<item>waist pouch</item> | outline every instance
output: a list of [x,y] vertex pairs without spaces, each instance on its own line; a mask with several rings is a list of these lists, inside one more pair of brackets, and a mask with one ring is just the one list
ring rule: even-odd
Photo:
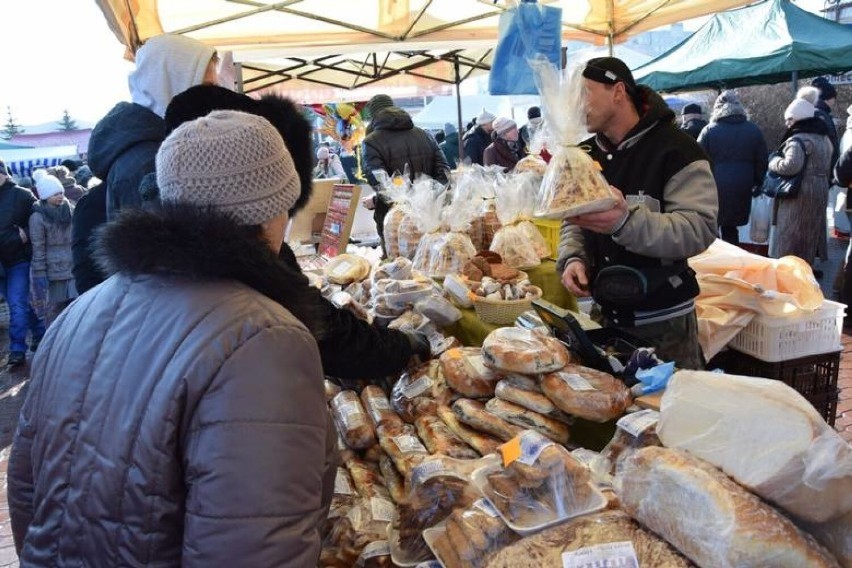
[[661,296],[668,296],[679,288],[694,274],[691,269],[683,264],[673,266],[636,268],[624,265],[614,265],[605,267],[598,272],[592,285],[592,295],[595,301],[602,306],[617,308],[633,308],[646,306],[652,298],[651,304],[657,304]]

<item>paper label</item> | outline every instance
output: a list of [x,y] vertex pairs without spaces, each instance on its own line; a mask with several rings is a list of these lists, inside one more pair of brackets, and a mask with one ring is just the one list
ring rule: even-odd
[[381,411],[392,410],[389,402],[386,398],[377,396],[369,399],[371,407],[377,411]]
[[339,406],[338,409],[339,414],[343,423],[347,428],[352,428],[365,424],[365,417],[363,412],[358,403],[354,401],[350,401]]
[[424,375],[402,389],[402,393],[405,398],[410,400],[422,394],[432,386],[432,378],[428,375]]
[[562,553],[563,568],[639,568],[638,560],[632,542],[626,541],[591,546],[568,552]]
[[379,540],[381,541],[376,541],[369,544],[364,548],[360,556],[360,559],[365,560],[380,556],[388,556],[391,554],[388,540]]
[[428,453],[428,450],[423,445],[417,437],[408,434],[404,434],[393,438],[393,440],[402,453]]
[[538,458],[543,450],[549,446],[554,445],[553,441],[537,432],[531,430],[527,430],[504,444],[500,447],[503,458],[503,463],[506,467],[516,460],[526,465],[532,465]]
[[576,391],[596,391],[595,387],[588,382],[585,378],[577,374],[571,373],[559,372],[558,375],[560,379],[566,383],[568,387]]
[[572,451],[571,454],[575,459],[586,466],[590,467],[592,463],[599,455],[598,453],[588,449],[584,448],[579,448]]
[[490,517],[494,518],[498,517],[498,512],[491,502],[483,498],[476,501],[473,506],[481,511]]
[[336,476],[335,478],[334,493],[340,495],[353,495],[355,492],[349,481],[347,473],[343,468],[338,467]]
[[345,275],[352,267],[352,263],[348,261],[343,261],[332,269],[331,275],[336,277],[340,277]]
[[382,498],[374,497],[370,499],[371,514],[374,521],[387,522],[391,522],[395,512],[395,508],[392,502]]
[[626,415],[617,421],[617,427],[637,438],[647,431],[651,427],[656,425],[659,421],[660,413],[654,410],[648,409]]
[[443,461],[439,460],[433,460],[424,462],[416,466],[412,471],[410,485],[412,487],[418,487],[430,479],[439,476],[446,476],[453,477],[464,480],[466,479],[463,475],[453,470],[446,467]]

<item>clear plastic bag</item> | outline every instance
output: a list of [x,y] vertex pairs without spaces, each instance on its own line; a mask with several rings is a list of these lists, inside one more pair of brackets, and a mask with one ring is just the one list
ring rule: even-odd
[[494,506],[510,528],[523,535],[532,533],[568,519],[603,509],[606,505],[606,499],[593,484],[589,468],[575,459],[565,448],[537,432],[525,430],[520,435],[501,446],[502,459],[492,456],[489,460],[489,464],[475,472],[473,478],[477,487]]
[[424,538],[432,551],[445,568],[478,568],[487,565],[486,560],[490,554],[518,540],[520,537],[510,529],[500,517],[498,512],[488,500],[483,498],[476,501],[473,506],[466,509],[457,509],[440,525],[424,531]]
[[458,273],[469,260],[477,253],[468,233],[472,220],[477,214],[478,203],[473,199],[470,191],[462,189],[449,193],[435,192],[433,187],[424,187],[416,186],[412,199],[412,206],[420,214],[420,228],[424,234],[414,258],[414,268],[433,278],[441,278],[451,273]]
[[659,420],[659,413],[653,410],[643,410],[638,412],[629,414],[618,420],[616,432],[613,437],[596,458],[590,466],[595,471],[600,472],[601,476],[611,477],[615,475],[619,460],[631,452],[648,446],[663,446],[656,432],[656,427]]
[[556,371],[563,368],[571,359],[570,354],[564,344],[553,338],[526,329],[506,327],[496,329],[487,336],[482,345],[483,360],[486,366],[498,371],[531,375]]
[[383,230],[385,249],[389,258],[396,258],[399,254],[399,231],[400,225],[406,214],[410,210],[408,206],[408,195],[411,185],[407,166],[403,175],[397,172],[391,177],[383,170],[374,170],[373,174],[379,185],[379,198],[391,206],[383,222]]
[[349,448],[356,449],[365,449],[373,446],[376,442],[375,432],[366,412],[357,394],[353,391],[347,390],[339,393],[332,399],[330,404],[333,418],[338,431],[341,435]]
[[750,218],[750,240],[755,243],[760,244],[764,244],[768,242],[770,233],[772,211],[774,199],[764,194],[761,194],[753,198],[752,202]]
[[495,185],[496,198],[496,212],[502,226],[496,233],[491,243],[490,250],[499,254],[505,264],[513,268],[523,269],[538,266],[541,258],[549,255],[549,248],[544,238],[530,221],[535,205],[537,182],[535,174],[527,173],[501,177],[501,181]]
[[421,240],[414,258],[414,265],[416,269],[434,278],[442,278],[449,274],[461,272],[464,266],[477,253],[469,236],[465,233],[451,232],[449,233],[431,233],[424,236]]
[[576,64],[567,69],[564,76],[560,75],[560,71],[543,57],[530,60],[542,100],[542,109],[549,135],[546,145],[552,155],[542,182],[535,212],[536,217],[557,219],[611,209],[615,203],[610,187],[599,168],[584,150],[577,145],[585,135],[582,66]]

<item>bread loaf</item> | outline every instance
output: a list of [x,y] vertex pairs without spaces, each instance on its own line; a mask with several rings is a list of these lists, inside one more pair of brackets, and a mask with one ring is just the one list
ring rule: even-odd
[[470,446],[476,450],[482,456],[495,452],[501,441],[487,434],[478,431],[465,425],[460,422],[451,408],[445,405],[440,405],[437,409],[437,413],[439,417],[454,434],[463,440]]
[[459,421],[474,429],[485,433],[504,441],[508,441],[523,430],[523,429],[513,425],[487,411],[481,402],[465,399],[459,399],[452,405],[452,409]]
[[399,235],[400,225],[405,217],[405,213],[401,207],[397,206],[393,206],[386,214],[383,225],[383,235],[385,248],[388,258],[396,258],[399,254]]
[[450,349],[441,355],[440,361],[444,377],[448,385],[454,390],[464,396],[472,398],[488,398],[493,396],[496,384],[500,377],[496,372],[486,367],[483,362],[482,350],[480,348],[468,347]]
[[497,328],[487,336],[482,345],[483,360],[486,366],[505,373],[515,373],[531,375],[556,371],[562,368],[570,362],[571,358],[567,349],[564,344],[552,337],[545,336],[526,329],[511,327]]
[[406,499],[404,488],[404,479],[397,470],[389,456],[383,453],[379,462],[379,468],[389,493],[394,502],[398,504],[402,503]]
[[538,383],[531,379],[518,375],[512,375],[498,382],[495,391],[496,397],[548,417],[569,424],[573,421],[572,417],[557,408],[543,393]]
[[717,466],[743,486],[802,520],[812,522],[824,522],[852,511],[852,449],[821,417],[801,395],[779,381],[695,371],[679,371],[671,380],[662,400],[658,435],[665,446],[683,449]]
[[398,233],[398,241],[399,255],[409,259],[413,259],[415,255],[420,241],[423,235],[419,228],[417,217],[414,213],[408,211],[400,223]]
[[839,564],[810,536],[796,528],[791,521],[734,482],[715,467],[683,451],[656,447],[650,447],[633,452],[621,461],[616,481],[621,485],[620,497],[624,510],[639,522],[664,538],[698,565],[722,568],[806,567],[813,568],[838,568]]
[[374,430],[360,401],[357,394],[353,391],[342,391],[335,396],[331,402],[332,413],[336,426],[347,446],[353,449],[366,449],[376,444],[376,438]]
[[629,389],[623,383],[607,373],[579,365],[568,364],[561,371],[543,376],[541,382],[541,388],[550,400],[560,409],[569,414],[593,421],[605,422],[621,416],[632,401]]
[[394,412],[387,397],[382,389],[375,385],[368,385],[361,391],[361,400],[368,416],[374,427],[378,427],[378,425],[385,421],[391,421],[401,424],[402,420],[396,412]]
[[415,420],[415,424],[418,434],[431,454],[440,454],[459,459],[475,459],[481,456],[452,432],[437,415],[422,415]]
[[[576,518],[522,539],[497,551],[488,558],[486,564],[490,568],[534,568],[563,566],[562,554],[566,552],[582,550],[589,547],[614,543],[630,543],[641,568],[688,568],[694,566],[668,544],[649,531],[644,530],[621,511],[607,511]],[[629,566],[632,564],[607,564],[614,566]]]
[[487,411],[519,427],[534,430],[561,444],[566,444],[569,439],[569,428],[563,423],[499,398],[495,398],[488,401],[485,407]]
[[417,436],[415,428],[408,424],[399,425],[392,423],[384,423],[377,428],[379,442],[383,450],[389,456],[400,473],[405,476],[418,464],[429,455],[427,450]]
[[804,524],[804,529],[813,536],[833,554],[843,568],[852,568],[852,511],[841,517],[824,523],[816,524]]

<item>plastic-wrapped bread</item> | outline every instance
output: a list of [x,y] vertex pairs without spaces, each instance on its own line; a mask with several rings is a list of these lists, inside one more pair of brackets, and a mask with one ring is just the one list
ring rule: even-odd
[[[522,539],[498,550],[488,558],[487,567],[492,568],[538,568],[548,566],[563,566],[563,553],[584,554],[587,560],[591,554],[606,554],[601,548],[608,548],[609,557],[602,558],[613,563],[605,565],[601,559],[600,566],[634,566],[654,568],[689,568],[694,566],[667,543],[632,520],[621,511],[606,511],[576,518]],[[625,554],[635,556],[636,564],[628,563]]]
[[324,383],[326,402],[330,402],[335,396],[341,392],[341,387],[325,378]]
[[708,463],[683,451],[657,447],[649,447],[631,453],[621,461],[616,480],[623,509],[642,524],[661,536],[698,565],[722,568],[779,567],[838,568],[839,564],[814,538],[800,530],[787,518],[733,481],[723,473]]
[[835,556],[843,568],[852,568],[852,511],[843,516],[824,523],[813,523],[803,524],[803,528],[813,536]]
[[382,422],[387,421],[395,422],[401,424],[402,420],[396,412],[392,408],[388,398],[380,387],[373,385],[368,385],[361,391],[361,398],[364,408],[374,427],[378,427]]
[[452,432],[437,415],[423,415],[414,420],[418,435],[431,454],[439,454],[459,459],[475,459],[480,457],[478,453]]
[[460,273],[465,265],[477,252],[469,236],[458,232],[450,232],[448,233],[431,233],[423,236],[413,259],[415,269],[433,278],[440,278],[452,273]]
[[488,401],[485,407],[487,411],[519,427],[536,431],[561,444],[567,444],[570,435],[568,427],[562,422],[558,421],[499,398],[495,398]]
[[393,501],[398,504],[402,503],[405,498],[404,479],[397,470],[389,456],[383,453],[379,462],[379,468],[387,488]]
[[329,281],[334,284],[345,285],[365,279],[370,273],[372,267],[368,261],[361,257],[349,254],[342,254],[331,259],[324,269]]
[[483,432],[504,441],[510,440],[522,431],[522,428],[513,425],[487,411],[481,402],[467,399],[459,399],[453,403],[452,408],[453,412],[459,421],[468,426],[478,431]]
[[357,568],[393,568],[394,564],[391,557],[391,550],[387,540],[379,540],[372,542],[365,546],[354,565]]
[[486,199],[480,209],[480,216],[482,227],[482,245],[480,249],[489,249],[496,233],[502,227],[496,211],[495,199]]
[[460,422],[451,408],[445,405],[440,405],[437,409],[437,413],[439,417],[454,434],[463,440],[483,456],[495,452],[497,448],[502,442],[499,439],[476,430]]
[[545,375],[541,380],[541,388],[550,400],[560,409],[569,414],[593,421],[606,422],[622,415],[632,402],[630,391],[623,383],[607,373],[579,365],[569,364],[559,371]]
[[402,207],[398,206],[392,206],[385,217],[383,225],[383,233],[385,250],[389,259],[399,256],[399,232],[401,223],[405,217],[405,213]]
[[447,519],[443,528],[438,530],[432,545],[444,568],[480,568],[487,565],[488,557],[496,551],[518,540],[518,536],[508,528],[492,505],[485,499],[480,499],[467,509],[456,509]]
[[656,432],[656,427],[659,421],[659,413],[653,410],[643,410],[635,413],[628,414],[618,420],[615,434],[608,444],[604,447],[593,463],[592,468],[607,476],[615,476],[618,462],[631,451],[651,446],[663,446]]
[[536,381],[521,375],[511,375],[498,382],[494,394],[499,398],[550,418],[569,424],[573,423],[573,418],[557,408],[545,395]]
[[481,349],[472,347],[450,349],[441,355],[440,361],[444,377],[450,387],[461,395],[472,398],[489,398],[493,396],[496,384],[501,377],[492,370],[485,366]]
[[338,430],[347,446],[353,449],[366,449],[376,444],[376,438],[374,430],[357,394],[353,391],[342,391],[333,398],[331,402],[332,415]]
[[570,362],[571,356],[564,344],[556,339],[525,329],[513,327],[503,327],[495,330],[489,334],[483,342],[482,349],[483,360],[486,366],[501,372],[525,374],[529,375],[552,372],[561,369]]
[[539,176],[544,176],[548,164],[539,155],[529,154],[517,162],[514,169],[515,173],[527,172],[531,172]]
[[419,228],[418,223],[417,216],[409,211],[405,215],[399,225],[398,236],[398,243],[399,255],[409,259],[413,259],[417,251],[418,246],[423,235]]
[[382,423],[377,430],[380,444],[385,453],[390,457],[400,474],[405,476],[430,453],[417,436],[415,428],[408,424],[399,425],[392,423]]
[[834,429],[827,425],[817,411],[797,392],[780,381],[696,371],[679,371],[671,379],[662,400],[658,435],[665,446],[683,449],[717,466],[743,486],[802,520],[812,522],[825,522],[852,511],[852,448]]
[[366,499],[376,498],[389,499],[390,494],[380,473],[379,468],[376,464],[355,458],[347,462],[346,466],[351,476],[355,489],[360,496]]
[[391,394],[391,403],[392,407],[406,423],[413,423],[416,417],[422,414],[435,414],[438,404],[447,403],[452,397],[444,379],[440,363],[436,358],[405,372],[395,384]]

